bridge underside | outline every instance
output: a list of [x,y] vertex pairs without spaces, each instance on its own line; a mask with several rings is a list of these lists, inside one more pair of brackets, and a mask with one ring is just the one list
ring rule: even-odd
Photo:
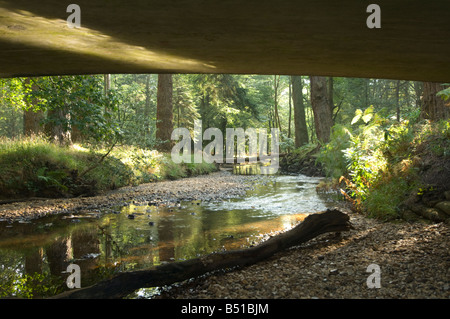
[[[108,1],[78,0],[74,1],[48,0],[36,1],[24,0],[0,1],[0,77],[79,74],[132,73],[210,73],[315,75],[398,79],[443,82],[450,82],[450,0],[422,1],[376,0],[381,9],[381,29],[369,29],[366,24],[368,1],[352,0],[286,0],[282,1],[264,0],[152,0]],[[81,7],[81,28],[69,28],[66,21],[69,15],[65,9],[73,2]]]

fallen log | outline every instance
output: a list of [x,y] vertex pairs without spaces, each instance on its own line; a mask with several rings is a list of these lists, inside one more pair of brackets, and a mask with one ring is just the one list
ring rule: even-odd
[[51,299],[99,299],[122,298],[140,288],[156,287],[173,284],[217,270],[248,266],[268,258],[280,251],[305,242],[324,233],[348,231],[352,228],[348,215],[336,209],[328,209],[327,211],[310,215],[294,228],[279,235],[275,236],[256,246],[245,249],[214,253],[195,259],[158,266],[153,269],[127,272],[122,273],[108,280],[103,281],[89,287],[71,290],[55,296]]

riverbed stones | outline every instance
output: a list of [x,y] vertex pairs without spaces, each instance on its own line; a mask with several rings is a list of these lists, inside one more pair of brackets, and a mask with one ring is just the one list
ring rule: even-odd
[[[248,267],[231,271],[217,273],[184,283],[155,298],[218,299],[226,298],[237,299],[316,299],[331,298],[335,299],[350,298],[387,299],[450,298],[450,233],[449,226],[444,223],[411,223],[407,222],[385,223],[349,212],[351,222],[355,229],[342,233],[340,238],[330,234],[324,234],[308,242],[280,253],[265,261]],[[379,265],[381,272],[381,288],[369,288],[367,284],[368,277],[372,274],[366,270],[371,263]]]

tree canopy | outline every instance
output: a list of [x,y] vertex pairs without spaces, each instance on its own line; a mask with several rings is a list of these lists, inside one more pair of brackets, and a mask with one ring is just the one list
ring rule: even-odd
[[[331,125],[350,123],[356,111],[372,107],[374,112],[383,117],[399,121],[426,117],[423,107],[425,86],[423,82],[378,79],[315,77],[321,81],[320,92],[311,87],[310,77],[299,77],[263,75],[197,74],[174,74],[171,107],[173,127],[185,127],[192,130],[195,119],[202,119],[204,128],[215,127],[223,130],[227,127],[258,127],[263,128],[280,127],[282,140],[280,145],[285,149],[319,141],[328,141]],[[123,143],[150,148],[160,143],[156,136],[158,83],[158,76],[153,74],[114,74],[107,77],[101,75],[59,76],[1,79],[0,104],[0,135],[12,138],[24,135],[45,133],[60,141],[65,139],[91,143],[109,143],[120,138]],[[437,84],[433,88],[432,94],[445,105],[446,86]],[[323,98],[322,109],[327,110],[329,120],[325,121],[318,118],[320,107],[314,107],[316,98]],[[40,124],[33,128],[23,128],[28,118],[32,118]],[[319,125],[327,124],[326,138],[320,137]],[[304,121],[295,120],[304,114]],[[439,116],[448,118],[448,112]],[[303,138],[298,135],[299,130],[303,132]],[[301,104],[302,113],[297,112]]]

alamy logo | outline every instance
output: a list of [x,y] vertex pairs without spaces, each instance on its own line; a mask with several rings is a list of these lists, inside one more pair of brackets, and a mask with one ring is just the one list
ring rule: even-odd
[[375,264],[371,264],[367,267],[366,272],[371,273],[373,273],[367,277],[366,283],[368,288],[381,288],[381,269],[379,265]]
[[[227,128],[225,133],[226,141],[225,154],[223,140],[224,136],[221,130],[217,128],[208,128],[203,133],[201,120],[196,120],[194,124],[193,140],[194,140],[193,146],[194,150],[192,153],[192,139],[189,130],[185,128],[177,128],[172,132],[171,139],[176,140],[181,139],[172,149],[171,154],[172,160],[176,163],[192,163],[200,163],[204,162],[211,163],[215,162],[219,164],[224,163],[244,163],[247,159],[249,163],[261,162],[261,173],[266,174],[272,174],[277,172],[279,165],[279,128],[271,128],[270,153],[268,151],[268,146],[269,142],[268,137],[267,130],[261,128],[257,129],[253,128]],[[203,140],[211,140],[211,142],[203,148]]]
[[67,19],[67,24],[69,28],[80,28],[81,26],[81,9],[79,5],[75,4],[71,4],[67,7],[66,11],[67,13],[71,13]]
[[65,272],[70,273],[66,281],[67,287],[71,289],[76,288],[81,288],[81,275],[80,266],[76,264],[69,264]]

